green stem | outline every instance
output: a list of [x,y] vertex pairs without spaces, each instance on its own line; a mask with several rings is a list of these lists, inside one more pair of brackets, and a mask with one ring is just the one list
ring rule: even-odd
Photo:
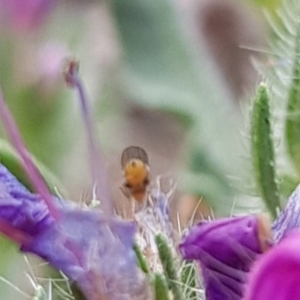
[[133,249],[136,255],[139,266],[142,271],[147,274],[149,273],[149,269],[147,265],[147,263],[138,245],[136,244],[134,244]]
[[160,274],[155,274],[152,282],[154,287],[155,297],[154,299],[157,300],[169,300],[169,292],[167,284],[165,278]]
[[176,272],[176,269],[173,263],[174,259],[171,252],[165,239],[162,235],[158,234],[155,238],[156,243],[158,250],[160,258],[164,271],[165,276],[167,280],[169,286],[173,293],[174,298],[172,299],[177,300],[181,300],[182,296],[181,291],[178,284],[178,280]]
[[254,103],[252,115],[252,156],[255,178],[260,194],[272,216],[276,219],[277,213],[277,209],[280,208],[280,200],[276,181],[275,162],[275,157],[273,145],[271,124],[270,123],[270,115],[269,98],[265,84],[260,84]]

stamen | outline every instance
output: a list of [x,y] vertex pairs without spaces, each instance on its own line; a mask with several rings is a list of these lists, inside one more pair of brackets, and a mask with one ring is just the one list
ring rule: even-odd
[[76,90],[81,106],[82,116],[86,132],[88,137],[89,151],[90,163],[90,167],[92,175],[92,179],[94,187],[95,187],[94,191],[96,196],[96,199],[101,201],[101,207],[103,212],[107,214],[112,215],[112,206],[109,200],[108,186],[106,181],[106,177],[104,171],[104,164],[98,147],[96,141],[95,133],[92,120],[92,116],[88,105],[88,101],[84,89],[83,84],[78,74],[78,62],[72,58],[67,61],[66,67],[64,73],[65,80],[68,86]]
[[58,210],[54,207],[52,199],[50,194],[39,172],[32,161],[24,144],[20,134],[13,118],[8,108],[5,103],[2,92],[0,87],[0,117],[5,130],[9,139],[17,152],[20,156],[23,162],[24,168],[36,191],[42,198],[45,202],[52,217],[57,219],[59,214]]

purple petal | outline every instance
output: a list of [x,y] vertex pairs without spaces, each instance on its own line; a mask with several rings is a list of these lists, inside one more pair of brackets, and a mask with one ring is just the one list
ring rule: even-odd
[[260,258],[255,264],[249,276],[249,283],[247,286],[244,300],[265,300],[269,299],[282,300],[299,299],[300,291],[299,279],[300,277],[300,230],[291,234],[263,255]]
[[67,276],[75,281],[89,299],[96,299],[100,295],[104,295],[110,299],[130,299],[142,289],[141,280],[137,271],[135,254],[132,249],[135,229],[132,224],[115,220],[107,221],[98,212],[74,210],[63,213],[62,217],[57,223],[35,237],[31,244],[22,247],[22,250],[32,252],[41,257],[58,269],[63,271]]
[[0,165],[0,218],[10,224],[15,228],[31,236],[33,236],[42,231],[55,221],[50,215],[47,206],[43,200],[36,195],[32,194],[11,175],[6,168]]
[[180,251],[185,259],[193,259],[199,261],[203,276],[207,300],[230,300],[241,299],[244,289],[244,285],[247,273],[258,254],[262,253],[262,244],[259,238],[261,225],[259,217],[255,216],[247,216],[245,217],[240,217],[224,219],[210,222],[202,222],[193,227],[186,237],[185,237],[180,245]]
[[272,230],[275,242],[278,242],[283,238],[291,231],[294,229],[300,228],[300,184],[289,198],[287,203],[283,211],[281,211],[277,219],[273,222],[272,226]]
[[[63,272],[78,284],[88,299],[99,299],[103,297],[120,300],[131,299],[136,295],[144,292],[143,279],[138,271],[134,252],[132,248],[135,230],[134,224],[106,218],[98,212],[89,210],[84,211],[69,205],[62,205],[56,198],[52,198],[53,203],[60,213],[60,217],[57,221],[50,215],[47,206],[39,196],[32,194],[11,175],[6,168],[0,165],[0,231],[9,236],[14,240],[20,242],[21,250],[33,253],[48,261],[51,265]],[[15,230],[26,238],[16,240]]]

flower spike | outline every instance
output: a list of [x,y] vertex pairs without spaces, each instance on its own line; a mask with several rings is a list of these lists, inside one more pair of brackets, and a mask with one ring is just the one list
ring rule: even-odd
[[269,230],[264,228],[263,221],[260,216],[241,216],[243,217],[228,218],[210,222],[201,222],[193,227],[187,235],[183,239],[179,247],[181,253],[184,259],[197,260],[200,264],[201,269],[204,282],[206,297],[207,300],[215,300],[219,299],[226,300],[239,300],[243,297],[244,287],[248,273],[253,263],[258,255],[264,252],[268,247],[270,237],[266,234],[261,234],[261,230],[270,234]]
[[5,103],[1,88],[0,90],[0,116],[3,125],[8,137],[22,160],[24,165],[24,169],[31,181],[37,193],[42,197],[46,204],[48,208],[49,212],[54,218],[58,218],[59,213],[53,204],[50,193],[47,188],[42,178],[34,164],[25,146],[21,136],[18,130],[14,120],[8,108]]
[[78,74],[78,70],[79,66],[77,61],[73,59],[69,59],[67,62],[64,73],[65,81],[67,85],[71,88],[75,89],[77,93],[81,104],[82,116],[88,137],[90,162],[90,168],[91,168],[93,184],[95,185],[95,193],[97,200],[101,200],[101,205],[103,212],[107,213],[112,214],[112,207],[109,198],[105,176],[104,171],[103,173],[104,164],[98,147],[97,147],[95,134],[92,120],[92,116],[88,105],[88,101],[84,89],[83,84]]
[[87,299],[92,300],[108,299],[112,300],[143,299],[148,299],[145,277],[140,271],[136,263],[136,259],[133,249],[135,229],[135,224],[122,221],[115,218],[106,218],[103,213],[91,210],[83,210],[68,202],[52,197],[52,201],[60,213],[60,218],[56,220],[51,216],[45,203],[38,194],[33,194],[24,187],[5,167],[0,164],[0,232],[18,244],[22,252],[30,252],[42,258],[54,267],[62,272],[75,282]]

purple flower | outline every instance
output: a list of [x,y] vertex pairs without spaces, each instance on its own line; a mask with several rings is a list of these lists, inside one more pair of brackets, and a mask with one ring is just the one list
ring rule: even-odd
[[135,255],[132,249],[135,229],[134,224],[112,219],[108,219],[98,212],[89,210],[81,210],[67,202],[63,205],[58,199],[53,198],[54,205],[60,211],[60,216],[57,220],[51,216],[46,204],[38,195],[32,194],[11,175],[6,168],[0,165],[0,221],[4,221],[24,237],[20,245],[21,251],[30,252],[35,254],[49,262],[54,267],[62,271],[71,279],[75,281],[89,299],[100,299],[100,295],[112,299],[130,299],[143,291],[143,281],[136,267]]
[[249,277],[249,282],[246,289],[244,300],[268,300],[266,299],[283,300],[298,299],[300,294],[300,286],[299,282],[300,274],[300,233],[298,229],[296,232],[292,233],[263,255],[259,259],[254,265]]
[[4,220],[15,228],[32,237],[39,233],[39,231],[43,230],[49,226],[54,222],[54,218],[49,213],[47,206],[43,200],[39,197],[30,193],[27,189],[18,182],[14,176],[10,174],[6,168],[1,165],[0,166],[0,217],[2,221]]
[[249,283],[246,288],[245,300],[258,300],[271,299],[282,300],[297,299],[300,292],[299,284],[300,272],[300,230],[300,186],[298,186],[288,200],[285,208],[279,215],[272,225],[272,229],[274,240],[278,244],[273,247],[266,253],[260,257],[253,267],[249,275]]
[[211,222],[201,222],[197,225],[193,227],[186,237],[185,236],[179,247],[183,258],[190,259],[199,260],[205,287],[206,300],[233,300],[242,298],[247,275],[253,262],[259,254],[263,252],[268,247],[267,242],[267,234],[264,234],[262,218],[257,216],[247,216],[243,217],[228,218]]
[[275,242],[278,242],[283,238],[291,231],[294,229],[300,228],[300,184],[289,198],[285,208],[283,211],[281,211],[277,219],[273,222],[272,227],[273,234]]
[[[261,218],[253,216],[233,218],[209,222],[203,222],[195,226],[183,240],[180,249],[184,258],[199,260],[203,276],[206,295],[208,300],[229,299],[244,299],[245,295],[244,289],[247,290],[245,300],[258,300],[273,299],[280,300],[295,299],[298,292],[296,283],[300,277],[300,231],[292,235],[290,233],[300,228],[300,185],[289,198],[284,210],[279,215],[272,225],[272,232],[268,231]],[[263,254],[259,255],[271,246],[272,249]],[[252,271],[252,266],[258,257],[259,259]],[[251,282],[248,284],[248,277]]]
[[100,295],[109,299],[132,299],[143,290],[143,281],[138,272],[136,265],[135,255],[132,249],[133,245],[135,228],[132,224],[123,222],[116,220],[107,220],[97,212],[87,211],[82,211],[77,209],[64,212],[61,219],[52,226],[50,226],[33,239],[31,243],[22,247],[22,251],[28,251],[33,252],[52,264],[56,268],[61,270],[70,278],[76,281],[88,299],[99,299]]
[[45,18],[48,13],[53,5],[55,1],[53,0],[0,0],[1,16],[7,23],[14,28],[19,31],[26,31],[31,30],[38,27]]

